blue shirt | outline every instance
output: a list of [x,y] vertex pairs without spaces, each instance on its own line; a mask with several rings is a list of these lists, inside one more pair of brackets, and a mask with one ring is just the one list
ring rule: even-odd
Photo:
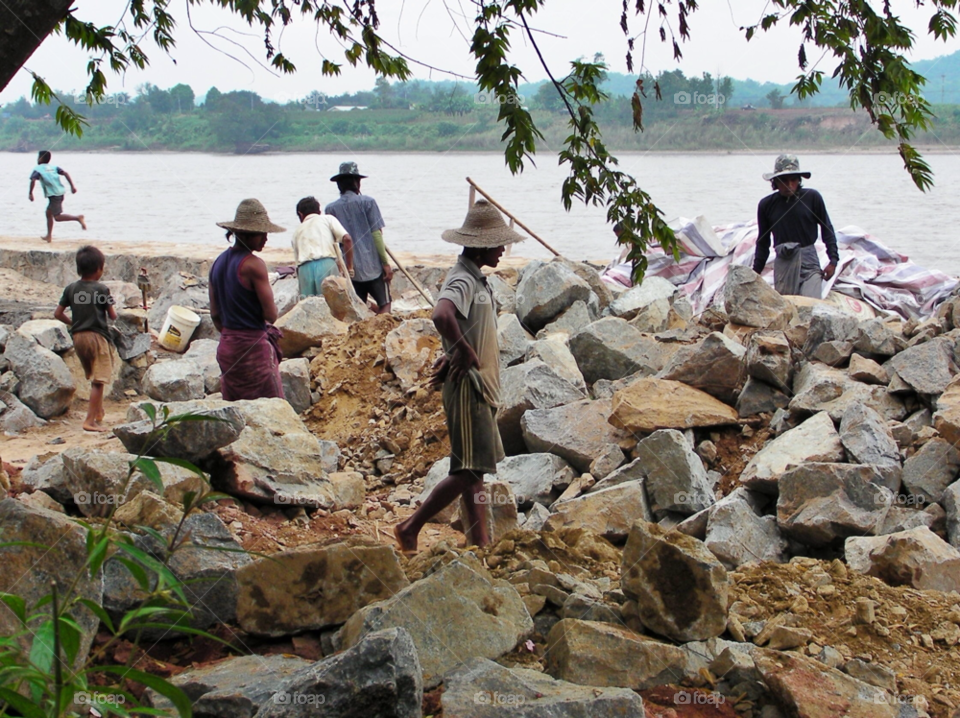
[[65,194],[65,190],[59,178],[64,172],[61,168],[46,163],[44,164],[39,164],[35,167],[30,176],[30,180],[39,180],[43,189],[45,197],[62,196]]
[[377,202],[372,197],[358,194],[352,191],[347,191],[336,200],[325,207],[324,212],[335,217],[341,223],[353,240],[354,266],[355,272],[354,281],[361,282],[376,279],[383,274],[383,266],[375,246],[372,233],[385,227]]

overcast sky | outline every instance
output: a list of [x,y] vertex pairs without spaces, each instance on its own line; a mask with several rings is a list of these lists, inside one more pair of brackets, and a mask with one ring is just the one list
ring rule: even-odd
[[[152,61],[144,71],[134,70],[121,77],[108,76],[109,91],[135,93],[137,86],[148,82],[166,88],[178,83],[189,84],[200,97],[213,85],[223,91],[245,89],[280,102],[301,98],[312,90],[333,94],[372,88],[375,75],[370,70],[350,68],[343,60],[342,47],[328,34],[318,33],[314,23],[298,20],[273,41],[300,69],[295,76],[278,76],[256,64],[264,59],[262,36],[225,11],[205,6],[192,8],[192,30],[184,0],[172,0],[170,10],[178,20],[177,45],[170,58],[146,39],[143,44]],[[651,19],[645,53],[641,59],[643,18],[632,17],[630,34],[639,35],[634,56],[635,67],[653,72],[681,68],[688,76],[705,72],[761,81],[789,82],[799,73],[796,62],[800,31],[785,24],[746,43],[740,26],[756,23],[770,4],[761,0],[712,1],[703,3],[690,20],[692,40],[681,44],[684,56],[679,63],[673,60],[670,45],[659,42],[657,18]],[[383,36],[410,57],[437,68],[473,76],[468,44],[476,5],[466,0],[382,0],[377,6]],[[613,72],[626,72],[626,41],[619,27],[620,0],[547,0],[546,7],[530,23],[538,30],[537,41],[553,73],[563,76],[570,60],[603,52]],[[53,88],[68,92],[83,89],[88,55],[60,36],[49,36],[25,66],[46,78]],[[909,0],[892,0],[905,22],[917,32],[914,60],[935,58],[960,50],[960,41],[938,42],[925,32],[931,9],[917,9]],[[77,0],[77,17],[99,24],[114,24],[126,0]],[[528,82],[546,78],[529,42],[515,30],[511,60],[521,67]],[[22,70],[0,95],[0,104],[29,94],[30,76]],[[340,78],[325,78],[318,72],[322,57],[345,64]],[[416,78],[443,79],[451,76],[412,63]],[[831,57],[824,57],[818,66],[829,74],[837,64]],[[812,63],[821,58],[814,48],[806,48]],[[225,52],[243,60],[243,64],[227,56]]]

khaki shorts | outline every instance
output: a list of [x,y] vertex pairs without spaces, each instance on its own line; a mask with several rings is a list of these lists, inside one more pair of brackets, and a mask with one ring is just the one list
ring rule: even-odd
[[97,332],[91,331],[86,331],[73,334],[74,347],[87,378],[93,383],[107,384],[112,380],[113,358],[109,343],[105,337]]
[[470,377],[466,377],[457,384],[445,381],[442,394],[451,449],[450,473],[467,470],[483,473],[496,473],[497,462],[505,458],[496,417],[496,410],[485,401]]

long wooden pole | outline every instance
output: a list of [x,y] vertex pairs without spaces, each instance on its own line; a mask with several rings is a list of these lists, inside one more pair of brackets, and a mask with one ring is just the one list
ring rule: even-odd
[[423,297],[424,297],[431,307],[435,307],[435,303],[432,298],[422,287],[417,281],[406,269],[399,261],[390,249],[385,245],[386,252],[399,269],[414,286]]
[[561,256],[559,252],[553,248],[544,240],[537,235],[512,214],[498,203],[469,177],[465,178],[469,184],[495,207],[514,222],[529,235],[540,243],[557,257]]

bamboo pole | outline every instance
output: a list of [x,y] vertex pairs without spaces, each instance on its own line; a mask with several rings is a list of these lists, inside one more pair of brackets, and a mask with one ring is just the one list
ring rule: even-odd
[[557,257],[562,255],[531,230],[512,214],[503,207],[481,188],[468,176],[466,179],[467,183],[486,199],[495,207],[514,222],[530,236],[536,240]]
[[435,307],[435,303],[431,296],[427,293],[417,281],[406,269],[399,261],[390,249],[385,244],[385,249],[391,260],[395,263],[398,268],[414,286],[429,304],[431,307]]

